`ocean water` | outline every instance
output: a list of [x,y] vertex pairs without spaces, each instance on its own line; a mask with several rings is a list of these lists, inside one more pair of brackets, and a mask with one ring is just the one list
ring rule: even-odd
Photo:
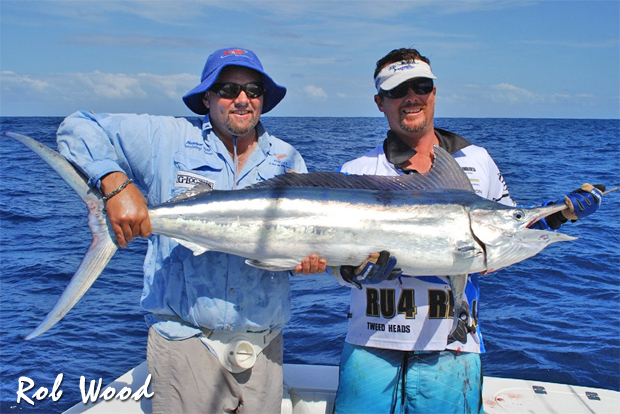
[[[90,242],[85,208],[75,194],[32,152],[11,139],[0,137],[0,412],[61,412],[80,401],[79,380],[82,375],[87,381],[101,379],[105,385],[144,360],[147,330],[139,303],[142,284],[141,266],[147,243],[141,240],[118,252],[99,279],[61,322],[43,336],[27,342],[21,339],[39,324],[63,291]],[[553,245],[535,257],[481,278],[480,323],[488,351],[483,355],[484,375],[530,379],[620,390],[620,192],[609,194],[597,214],[580,222],[563,226],[562,232],[578,237],[577,241]],[[439,119],[435,125],[455,132],[488,149],[503,173],[514,200],[526,206],[557,198],[587,181],[614,187],[620,185],[620,120],[486,119]],[[293,277],[293,317],[285,332],[285,362],[337,365],[347,326],[348,290],[324,275]],[[351,158],[359,156],[382,141],[388,126],[384,118],[263,118],[269,132],[292,143],[302,153],[311,171],[332,171]],[[55,148],[55,131],[62,118],[0,118],[0,130],[27,134]],[[41,386],[51,390],[58,375],[63,373],[62,396],[57,402],[47,398],[32,405],[16,402],[20,376],[34,381],[29,397]]]

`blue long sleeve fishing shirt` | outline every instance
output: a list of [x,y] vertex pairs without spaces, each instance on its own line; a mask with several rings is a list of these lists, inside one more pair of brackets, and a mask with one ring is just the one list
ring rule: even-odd
[[[234,161],[223,144],[213,131],[207,114],[200,127],[183,118],[129,114],[94,114],[86,112],[78,112],[66,118],[59,128],[57,136],[60,153],[81,169],[88,178],[91,186],[98,187],[102,177],[112,172],[123,171],[143,191],[150,205],[156,205],[166,201],[201,182],[219,190],[235,189]],[[200,333],[198,326],[216,331],[257,332],[282,328],[290,318],[290,273],[265,271],[246,265],[244,258],[212,251],[196,256],[189,250],[168,237],[153,234],[148,241],[148,249],[144,264],[144,287],[141,299],[142,307],[148,311],[147,322],[169,339],[183,339]],[[307,172],[306,166],[300,154],[289,144],[268,134],[260,123],[257,127],[258,145],[237,176],[236,188],[241,188],[290,171]]]

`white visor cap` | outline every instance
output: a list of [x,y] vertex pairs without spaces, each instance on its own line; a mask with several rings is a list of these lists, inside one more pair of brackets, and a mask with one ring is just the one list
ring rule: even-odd
[[407,61],[402,61],[397,63],[393,63],[383,68],[377,75],[375,79],[375,85],[378,93],[381,90],[388,91],[394,88],[404,82],[414,78],[423,77],[421,78],[437,79],[433,74],[430,67],[426,62],[419,60],[414,60],[413,62]]

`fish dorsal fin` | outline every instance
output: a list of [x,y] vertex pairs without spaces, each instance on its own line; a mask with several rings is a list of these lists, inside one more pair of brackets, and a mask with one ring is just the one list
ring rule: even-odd
[[194,198],[202,194],[210,192],[213,190],[210,186],[204,183],[198,183],[193,187],[176,196],[169,200],[164,203],[173,203],[182,201],[186,201],[190,199]]
[[407,175],[399,176],[351,175],[333,172],[319,172],[303,174],[283,174],[245,188],[249,189],[285,187],[315,187],[397,191],[416,190],[449,189],[473,191],[470,181],[460,166],[448,152],[435,145],[434,150],[435,157],[431,170],[425,174],[412,173]]
[[434,146],[434,160],[432,169],[426,174],[417,174],[424,178],[420,179],[428,182],[426,184],[428,189],[449,189],[470,191],[474,192],[471,182],[465,173],[462,168],[448,152],[439,146]]

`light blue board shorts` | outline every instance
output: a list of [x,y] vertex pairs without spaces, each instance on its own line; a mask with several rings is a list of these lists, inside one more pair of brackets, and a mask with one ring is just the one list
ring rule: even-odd
[[452,351],[421,352],[401,351],[363,347],[345,343],[340,364],[339,385],[336,398],[335,414],[388,413],[426,414],[469,413],[482,414],[482,371],[480,353],[459,353]]

